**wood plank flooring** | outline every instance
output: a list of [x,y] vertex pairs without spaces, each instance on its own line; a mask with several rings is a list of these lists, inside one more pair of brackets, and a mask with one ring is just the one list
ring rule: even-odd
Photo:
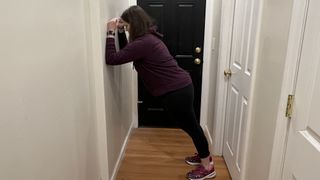
[[[154,128],[137,128],[139,129],[134,129],[128,142],[124,157],[121,163],[116,180],[184,180],[186,173],[194,168],[194,167],[187,165],[184,161],[185,156],[191,155],[196,152],[191,139],[182,130],[176,129]],[[213,179],[218,180],[231,180],[231,179],[224,160],[222,157],[213,157],[217,174],[217,176]]]

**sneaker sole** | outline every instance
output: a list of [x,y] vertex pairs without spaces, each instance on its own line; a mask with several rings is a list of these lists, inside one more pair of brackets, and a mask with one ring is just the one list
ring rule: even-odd
[[188,165],[195,166],[201,165],[201,163],[198,163],[194,162],[196,163],[193,162],[185,161]]
[[[195,163],[187,161],[185,161],[188,165],[195,166],[201,165],[201,163]],[[209,163],[212,165],[214,165],[214,162],[212,161]]]
[[189,178],[189,180],[203,180],[211,178],[214,178],[216,175],[216,171],[213,172],[202,178],[199,178],[195,179]]

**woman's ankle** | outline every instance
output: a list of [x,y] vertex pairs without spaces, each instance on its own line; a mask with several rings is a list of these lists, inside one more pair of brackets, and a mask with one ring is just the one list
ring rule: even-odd
[[207,170],[211,170],[213,167],[213,163],[211,163],[212,159],[210,155],[208,157],[201,159],[201,163],[203,167]]

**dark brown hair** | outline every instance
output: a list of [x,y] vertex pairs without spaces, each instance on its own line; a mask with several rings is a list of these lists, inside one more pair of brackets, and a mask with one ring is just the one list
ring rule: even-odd
[[148,33],[149,29],[153,26],[153,21],[151,18],[141,7],[137,6],[131,6],[122,13],[121,18],[122,19],[128,23],[129,23],[130,26],[129,31],[130,37],[129,37],[131,42],[132,41],[139,37],[144,35],[144,34]]

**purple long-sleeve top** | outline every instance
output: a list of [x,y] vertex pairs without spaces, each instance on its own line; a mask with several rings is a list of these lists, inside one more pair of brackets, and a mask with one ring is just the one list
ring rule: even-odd
[[114,38],[107,38],[106,43],[106,64],[111,65],[118,65],[134,61],[133,62],[134,66],[139,76],[143,81],[147,90],[154,96],[160,96],[165,94],[171,91],[177,90],[186,86],[192,83],[191,77],[186,71],[179,67],[176,61],[173,57],[168,50],[166,46],[159,37],[158,33],[150,31],[151,32],[142,36],[127,44],[122,42],[127,42],[126,39],[125,33],[118,33],[119,37],[120,45],[121,50],[117,52],[116,51]]

